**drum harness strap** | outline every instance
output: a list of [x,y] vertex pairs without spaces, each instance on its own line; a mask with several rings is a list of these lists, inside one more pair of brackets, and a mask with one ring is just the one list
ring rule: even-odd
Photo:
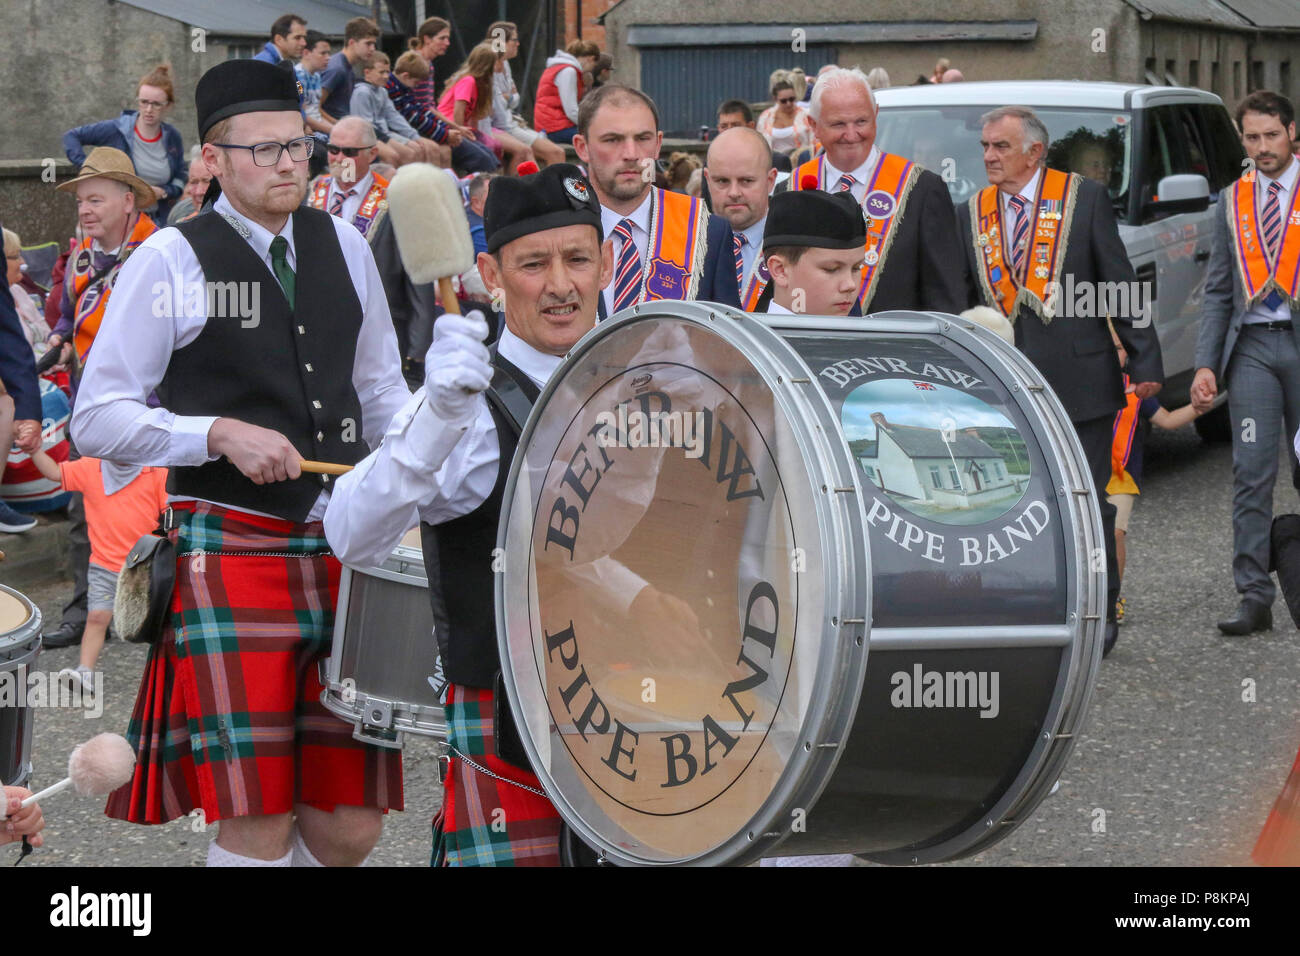
[[[499,354],[495,344],[490,349],[494,373],[493,379],[485,395],[487,399],[513,428],[517,440],[539,391],[523,372]],[[538,796],[549,799],[544,791],[501,775],[483,766],[448,743],[449,752],[478,773],[523,789]],[[439,761],[440,782],[445,782],[448,758],[445,754]]]

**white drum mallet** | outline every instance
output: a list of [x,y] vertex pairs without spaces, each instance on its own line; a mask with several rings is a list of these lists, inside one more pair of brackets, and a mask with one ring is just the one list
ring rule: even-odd
[[120,734],[102,733],[74,748],[69,758],[67,777],[23,800],[21,805],[25,807],[72,787],[81,795],[91,797],[106,796],[130,780],[134,771],[135,755],[129,743]]

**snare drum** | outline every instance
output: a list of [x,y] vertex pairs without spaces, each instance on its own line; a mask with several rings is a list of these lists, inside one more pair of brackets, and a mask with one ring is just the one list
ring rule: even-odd
[[657,301],[601,324],[579,343],[547,384],[523,433],[507,487],[498,544],[508,557],[496,590],[499,645],[511,703],[534,769],[567,825],[605,860],[620,865],[741,865],[765,856],[849,852],[892,864],[947,861],[983,850],[1026,820],[1058,777],[1084,718],[1101,657],[1106,581],[1099,506],[1081,446],[1059,401],[1024,356],[987,331],[951,316],[895,312],[861,319],[747,315],[718,305]]
[[39,651],[42,620],[39,609],[22,594],[0,584],[0,783],[17,786],[24,785],[31,773],[32,715],[27,706],[28,672]]
[[322,704],[334,714],[354,724],[353,738],[385,747],[401,748],[405,733],[446,738],[445,718],[439,697],[443,683],[418,529],[408,533],[382,566],[358,570],[342,568],[331,655],[321,662]]

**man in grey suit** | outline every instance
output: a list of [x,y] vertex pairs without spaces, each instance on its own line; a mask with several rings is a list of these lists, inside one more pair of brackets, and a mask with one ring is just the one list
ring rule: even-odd
[[1268,91],[1256,91],[1240,103],[1235,115],[1252,168],[1222,193],[1216,211],[1213,251],[1209,262],[1192,392],[1193,405],[1200,411],[1208,409],[1218,392],[1216,377],[1227,383],[1233,430],[1233,471],[1234,583],[1242,599],[1234,616],[1217,624],[1224,634],[1243,635],[1272,628],[1271,606],[1277,590],[1268,572],[1273,492],[1284,421],[1287,448],[1300,425],[1300,312],[1298,264],[1300,260],[1300,208],[1297,187],[1300,164],[1291,154],[1296,135],[1293,106],[1286,98]]

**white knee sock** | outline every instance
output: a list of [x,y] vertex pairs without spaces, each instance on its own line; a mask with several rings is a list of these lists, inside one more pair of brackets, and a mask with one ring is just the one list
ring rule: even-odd
[[296,825],[293,830],[292,849],[291,854],[293,867],[321,867],[325,866],[311,852],[305,842],[299,829]]
[[214,839],[209,845],[206,866],[211,867],[290,867],[293,854],[293,850],[276,860],[263,860],[239,855],[220,847]]

